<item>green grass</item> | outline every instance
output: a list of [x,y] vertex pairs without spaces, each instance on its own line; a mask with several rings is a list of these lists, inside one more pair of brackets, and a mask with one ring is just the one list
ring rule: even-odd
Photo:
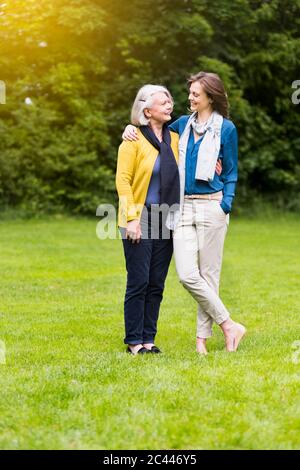
[[95,232],[97,221],[81,219],[63,219],[0,222],[1,270],[0,297],[0,339],[6,343],[6,365],[0,365],[1,389],[0,412],[0,448],[11,449],[291,449],[300,448],[300,355],[293,348],[293,342],[300,339],[299,311],[300,270],[300,219],[296,216],[277,216],[250,220],[232,217],[225,247],[221,289],[221,296],[234,318],[247,326],[248,334],[236,354],[225,353],[223,338],[218,328],[208,345],[210,353],[206,358],[195,354],[196,303],[178,283],[173,263],[168,278],[160,317],[157,343],[165,353],[160,356],[128,356],[123,345],[123,298],[125,286],[125,269],[120,241],[98,241]]

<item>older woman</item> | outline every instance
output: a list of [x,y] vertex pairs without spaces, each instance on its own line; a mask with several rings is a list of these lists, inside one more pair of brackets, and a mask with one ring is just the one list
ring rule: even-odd
[[128,346],[127,351],[132,354],[161,353],[160,349],[155,344],[159,311],[163,295],[164,285],[173,251],[173,242],[170,230],[166,233],[164,222],[167,214],[161,213],[159,206],[169,207],[178,205],[180,199],[179,176],[177,163],[178,157],[178,134],[170,131],[166,124],[170,121],[173,108],[173,100],[168,90],[162,86],[146,85],[139,90],[133,105],[131,116],[132,123],[138,126],[138,142],[123,142],[119,147],[116,182],[119,199],[119,225],[122,236],[127,273],[127,283],[124,307],[126,335],[124,341]]
[[[169,227],[174,229],[174,253],[177,271],[181,282],[198,303],[197,336],[196,346],[199,353],[207,354],[206,339],[212,335],[212,326],[215,321],[221,328],[225,337],[226,350],[231,352],[236,351],[240,342],[246,331],[245,327],[231,319],[228,311],[219,296],[219,286],[224,242],[237,181],[238,145],[236,127],[228,118],[228,101],[224,86],[218,75],[212,73],[201,72],[189,78],[189,98],[192,115],[181,117],[169,126],[171,130],[176,132],[180,135],[179,148],[180,155],[179,164],[181,193],[180,202],[180,209],[175,216],[173,222],[169,222]],[[123,134],[123,138],[136,139],[135,129],[131,127]],[[217,159],[222,161],[222,171],[220,175],[215,170]]]

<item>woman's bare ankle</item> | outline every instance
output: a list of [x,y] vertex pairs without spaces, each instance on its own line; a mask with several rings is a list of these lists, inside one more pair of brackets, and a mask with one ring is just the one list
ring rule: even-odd
[[224,322],[219,325],[225,335],[227,334],[225,333],[231,332],[229,331],[233,329],[232,328],[237,324],[230,318],[224,321]]
[[196,342],[196,351],[201,354],[208,354],[206,347],[206,338],[197,337]]
[[128,344],[128,346],[133,354],[137,354],[138,352],[143,346],[142,344]]
[[151,350],[151,349],[154,345],[154,343],[145,343],[144,342],[143,347],[149,350]]

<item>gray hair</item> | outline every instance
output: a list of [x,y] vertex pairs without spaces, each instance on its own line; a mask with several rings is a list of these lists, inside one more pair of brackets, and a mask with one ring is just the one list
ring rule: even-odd
[[142,87],[138,92],[135,99],[131,112],[131,123],[136,126],[147,125],[149,124],[149,119],[145,116],[144,111],[147,108],[151,108],[153,101],[153,97],[155,94],[160,92],[165,94],[171,101],[173,105],[174,103],[173,99],[167,88],[163,87],[165,86],[148,84]]

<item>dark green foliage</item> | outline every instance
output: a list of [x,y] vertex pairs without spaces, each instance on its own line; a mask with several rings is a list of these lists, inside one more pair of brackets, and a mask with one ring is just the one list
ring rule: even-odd
[[[225,82],[231,105],[231,117],[239,129],[240,143],[240,176],[236,207],[259,196],[292,209],[300,210],[300,168],[298,156],[300,152],[300,106],[292,104],[292,82],[300,78],[300,0],[158,0],[154,2],[149,0],[79,0],[29,1],[22,0],[0,5],[0,79],[7,84],[7,103],[0,106],[0,207],[13,207],[36,212],[66,210],[78,213],[94,213],[99,202],[115,200],[114,179],[117,151],[123,126],[129,121],[130,108],[137,89],[145,83],[161,83],[169,87],[175,99],[174,118],[188,112],[186,78],[190,73],[202,70],[218,72]],[[25,104],[26,96],[32,100],[32,105]]]

